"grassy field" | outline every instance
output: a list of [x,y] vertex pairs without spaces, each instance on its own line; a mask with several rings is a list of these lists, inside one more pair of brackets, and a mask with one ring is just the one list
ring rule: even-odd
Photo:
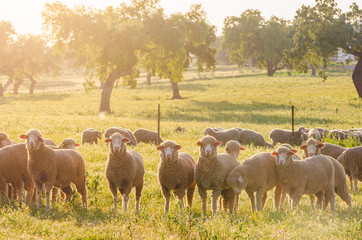
[[[307,75],[297,75],[289,76],[285,73],[278,74],[271,78],[264,75],[266,73],[251,69],[220,68],[214,74],[208,73],[199,76],[194,72],[189,72],[180,86],[180,91],[185,100],[171,100],[171,91],[169,82],[165,80],[154,80],[152,86],[146,86],[142,78],[136,90],[132,90],[122,87],[115,89],[112,95],[111,106],[114,113],[106,116],[97,116],[100,99],[100,91],[94,90],[87,93],[81,90],[75,91],[58,81],[39,81],[40,90],[36,88],[34,97],[22,92],[17,97],[8,92],[0,101],[0,109],[1,115],[0,130],[8,133],[10,138],[19,142],[17,136],[33,128],[39,129],[45,137],[53,139],[58,143],[67,136],[80,141],[82,130],[91,127],[103,131],[112,126],[120,126],[134,130],[139,127],[157,130],[157,104],[161,104],[161,135],[163,139],[171,139],[183,146],[182,151],[189,153],[197,160],[198,148],[195,143],[201,138],[206,127],[219,126],[224,128],[241,127],[255,130],[263,134],[270,143],[269,132],[275,127],[291,129],[291,105],[295,106],[296,126],[336,128],[348,129],[354,127],[362,127],[362,103],[355,90],[351,78],[352,72],[330,72],[327,81]],[[272,193],[270,193],[264,210],[257,214],[251,212],[249,199],[244,191],[241,195],[238,214],[226,214],[220,211],[217,215],[211,217],[210,202],[208,204],[209,217],[203,218],[198,192],[195,195],[193,208],[180,215],[176,200],[172,198],[170,211],[166,216],[163,212],[164,202],[157,179],[157,169],[159,161],[159,154],[154,145],[141,144],[133,148],[141,154],[145,162],[145,184],[141,201],[141,210],[139,214],[134,213],[134,192],[132,192],[128,214],[113,215],[113,201],[104,172],[108,149],[103,141],[97,146],[82,146],[77,149],[83,156],[86,162],[89,212],[82,211],[80,197],[74,192],[72,201],[66,205],[60,202],[53,204],[50,213],[43,209],[39,211],[14,203],[0,207],[0,239],[183,239],[362,239],[362,191],[353,194],[353,209],[348,209],[346,204],[337,196],[335,212],[310,209],[309,196],[304,196],[297,210],[291,210],[288,206],[278,212],[272,208]],[[271,150],[248,145],[239,157],[240,163],[255,153]],[[80,86],[83,79],[68,77],[69,85]],[[177,126],[185,128],[186,132],[174,132]],[[55,86],[61,86],[54,92],[48,92]]]

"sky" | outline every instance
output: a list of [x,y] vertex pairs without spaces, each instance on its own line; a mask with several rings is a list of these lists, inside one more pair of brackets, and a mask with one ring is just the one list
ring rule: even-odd
[[[315,0],[161,0],[160,4],[168,15],[177,12],[187,12],[191,4],[201,3],[203,8],[206,12],[210,23],[216,26],[218,30],[218,35],[222,35],[222,28],[224,19],[228,16],[238,16],[247,9],[259,9],[264,17],[268,19],[273,15],[288,20],[292,20],[297,9],[303,5],[315,5]],[[27,33],[38,34],[42,34],[42,23],[41,12],[44,8],[44,4],[54,2],[54,0],[0,0],[0,20],[10,21],[18,33],[23,34]],[[84,5],[100,9],[104,9],[108,6],[118,6],[122,2],[128,3],[131,1],[116,0],[61,0],[59,1],[70,7],[77,5]],[[343,12],[348,11],[352,2],[356,2],[361,8],[362,0],[335,0]]]

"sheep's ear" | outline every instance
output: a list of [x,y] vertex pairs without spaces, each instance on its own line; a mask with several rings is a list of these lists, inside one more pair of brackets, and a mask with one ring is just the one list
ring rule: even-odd
[[240,147],[240,150],[245,150],[245,148]]
[[161,145],[157,147],[157,150],[161,151],[162,149],[162,145]]
[[222,144],[219,140],[218,142],[217,140],[216,145],[221,145]]
[[26,140],[28,137],[27,135],[23,134],[22,134],[18,136],[20,139]]
[[320,148],[324,148],[324,146],[325,146],[323,142],[319,140],[317,140],[318,147]]
[[81,145],[77,143],[76,142],[74,146],[77,147],[79,147]]
[[201,141],[199,141],[195,144],[198,146],[201,146],[202,145]]
[[300,148],[302,151],[306,146],[306,141],[303,141]]
[[183,147],[180,145],[176,145],[175,148],[177,150],[179,150]]
[[293,155],[298,152],[297,151],[297,150],[292,149],[290,153],[288,154]]
[[110,143],[112,140],[109,138],[107,138],[103,141],[106,143]]
[[123,142],[127,143],[130,142],[130,139],[129,139],[125,137],[123,140]]
[[276,153],[275,151],[270,154],[273,156],[277,156],[277,151]]
[[45,141],[43,137],[40,136],[39,138],[40,142],[44,142]]

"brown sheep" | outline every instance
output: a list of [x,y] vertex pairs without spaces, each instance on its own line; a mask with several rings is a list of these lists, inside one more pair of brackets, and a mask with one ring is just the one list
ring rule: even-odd
[[252,130],[246,129],[242,129],[240,132],[240,138],[239,140],[241,144],[245,144],[244,145],[253,143],[255,145],[253,146],[258,146],[274,148],[272,147],[274,146],[268,143],[267,143],[263,135],[259,133]]
[[117,213],[117,188],[123,196],[123,213],[126,213],[129,199],[129,195],[133,187],[137,188],[136,189],[136,212],[139,212],[139,207],[141,194],[143,186],[144,178],[144,163],[142,158],[140,154],[133,150],[127,150],[126,145],[130,140],[119,133],[115,132],[117,133],[113,133],[111,137],[106,139],[105,142],[109,144],[109,155],[106,166],[106,176],[108,180],[109,184],[109,188],[113,196],[114,206],[114,212]]
[[37,208],[40,209],[41,205],[41,200],[42,188],[44,184],[46,196],[46,210],[50,210],[50,194],[51,190],[54,186],[62,189],[62,190],[66,195],[66,202],[70,201],[71,194],[70,183],[74,183],[82,199],[83,208],[87,209],[87,198],[86,179],[84,159],[79,153],[71,149],[54,149],[44,144],[44,139],[40,132],[35,129],[31,129],[25,134],[19,135],[19,138],[26,140],[26,147],[28,154],[28,169],[34,183],[37,195]]
[[284,143],[300,145],[304,140],[303,133],[304,135],[305,128],[303,127],[299,127],[297,131],[294,132],[294,142],[292,142],[292,131],[290,130],[276,129],[272,130],[269,136],[272,141],[272,145],[275,146],[278,142],[280,143]]
[[170,195],[170,190],[173,190],[174,195],[180,200],[180,205],[182,211],[184,207],[183,198],[187,190],[187,201],[190,208],[192,207],[192,200],[196,185],[195,180],[194,173],[196,164],[193,158],[189,154],[185,153],[177,153],[183,147],[170,140],[167,140],[157,147],[160,152],[161,161],[158,167],[158,176],[159,182],[161,186],[162,192],[166,200],[165,207],[165,213],[167,213],[169,209]]
[[163,142],[162,138],[160,137],[158,137],[158,133],[156,131],[152,131],[145,129],[136,129],[133,133],[136,139],[137,143],[143,142],[144,143],[148,143],[159,144]]
[[320,148],[321,154],[333,157],[334,159],[338,159],[338,157],[348,148],[341,147],[341,146],[329,143],[324,143],[323,142],[324,146],[321,150]]
[[88,128],[82,132],[82,136],[81,141],[82,145],[84,145],[84,143],[94,144],[98,144],[98,139],[102,139],[102,133],[99,131],[92,128]]
[[350,179],[351,187],[356,192],[358,191],[358,187],[357,180],[362,181],[362,147],[354,147],[347,150],[346,150],[339,156],[337,160],[341,163],[344,168],[346,173]]

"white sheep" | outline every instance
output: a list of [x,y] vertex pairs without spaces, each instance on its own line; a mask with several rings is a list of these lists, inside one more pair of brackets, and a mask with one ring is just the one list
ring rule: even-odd
[[133,187],[137,188],[136,189],[136,212],[139,212],[139,207],[141,194],[143,186],[144,178],[144,163],[142,158],[140,154],[133,150],[127,150],[126,145],[130,140],[117,132],[110,135],[112,136],[104,141],[109,144],[109,155],[106,166],[106,176],[108,180],[110,190],[113,196],[114,208],[114,212],[117,213],[117,188],[123,197],[123,213],[126,213],[129,199],[129,195]]
[[350,180],[351,188],[352,190],[353,188],[356,193],[358,191],[358,187],[357,180],[362,181],[362,147],[354,147],[344,151],[338,158],[337,161],[341,163],[345,170],[345,171],[348,176]]
[[169,139],[156,148],[160,151],[161,162],[158,167],[158,179],[161,186],[162,192],[166,200],[165,205],[165,213],[167,213],[169,209],[170,197],[170,191],[173,191],[175,197],[177,197],[180,201],[180,205],[182,211],[184,207],[183,198],[187,190],[187,201],[190,208],[192,207],[192,201],[196,185],[194,173],[196,164],[193,158],[189,154],[185,153],[181,153],[177,152],[183,147],[170,140]]

